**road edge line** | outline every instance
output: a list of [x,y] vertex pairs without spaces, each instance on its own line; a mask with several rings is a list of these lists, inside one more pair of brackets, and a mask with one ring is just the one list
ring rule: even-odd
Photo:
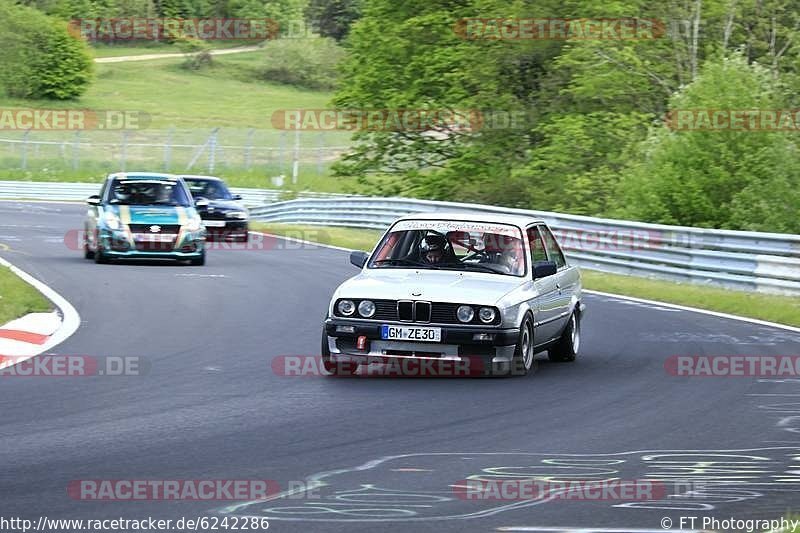
[[18,277],[32,286],[42,294],[59,310],[62,320],[60,326],[36,352],[28,357],[22,358],[16,358],[0,365],[0,369],[12,366],[37,356],[49,350],[68,339],[79,328],[81,320],[77,310],[61,295],[43,282],[17,267],[2,257],[0,257],[0,265],[7,267]]

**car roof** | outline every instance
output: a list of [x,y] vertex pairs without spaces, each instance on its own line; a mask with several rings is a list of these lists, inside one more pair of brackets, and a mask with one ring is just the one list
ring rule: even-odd
[[182,174],[178,176],[185,179],[192,179],[212,181],[225,181],[218,177],[203,175],[190,175]]
[[538,217],[500,213],[484,212],[467,213],[463,212],[424,212],[403,216],[398,220],[439,220],[489,223],[508,224],[523,227],[535,223],[544,223],[544,221]]
[[167,173],[147,172],[117,172],[108,175],[107,179],[155,179],[172,180],[174,181],[179,179],[179,176]]

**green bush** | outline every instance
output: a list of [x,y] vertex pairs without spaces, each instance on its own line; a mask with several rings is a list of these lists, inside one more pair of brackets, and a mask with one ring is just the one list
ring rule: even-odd
[[34,9],[0,1],[0,83],[9,96],[32,99],[49,99],[62,100],[76,98],[86,91],[92,79],[93,67],[92,59],[87,44],[71,34],[66,23],[49,17]]
[[256,75],[260,80],[298,86],[314,90],[329,90],[335,87],[337,80],[337,64],[343,59],[345,52],[333,39],[325,38],[313,38],[311,39],[281,39],[267,43],[264,48],[265,61],[263,65],[256,68]]

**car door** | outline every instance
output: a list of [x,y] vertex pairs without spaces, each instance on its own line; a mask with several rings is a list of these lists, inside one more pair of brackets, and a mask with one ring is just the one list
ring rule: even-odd
[[573,296],[577,293],[579,286],[579,275],[577,267],[568,264],[562,251],[553,234],[545,224],[540,227],[549,260],[555,262],[558,270],[554,277],[556,282],[557,296],[554,301],[556,309],[554,323],[555,335],[559,335],[567,325],[573,304]]
[[[534,321],[534,344],[538,346],[547,343],[557,334],[557,326],[556,321],[560,313],[557,274],[533,280],[535,298],[529,303],[535,312]],[[543,261],[549,261],[544,240],[539,225],[532,225],[526,229],[532,264]],[[529,275],[533,276],[533,266]]]

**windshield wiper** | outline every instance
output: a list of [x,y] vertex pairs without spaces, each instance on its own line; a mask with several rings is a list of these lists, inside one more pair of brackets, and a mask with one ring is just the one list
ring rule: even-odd
[[501,272],[492,268],[487,265],[476,263],[462,263],[449,263],[449,265],[457,266],[462,267],[465,269],[474,269],[479,271],[492,273],[495,274],[500,274]]
[[377,266],[378,265],[390,264],[395,265],[404,265],[415,266],[434,269],[437,269],[441,268],[437,265],[424,263],[408,259],[401,258],[399,259],[383,259],[374,261],[373,264]]

